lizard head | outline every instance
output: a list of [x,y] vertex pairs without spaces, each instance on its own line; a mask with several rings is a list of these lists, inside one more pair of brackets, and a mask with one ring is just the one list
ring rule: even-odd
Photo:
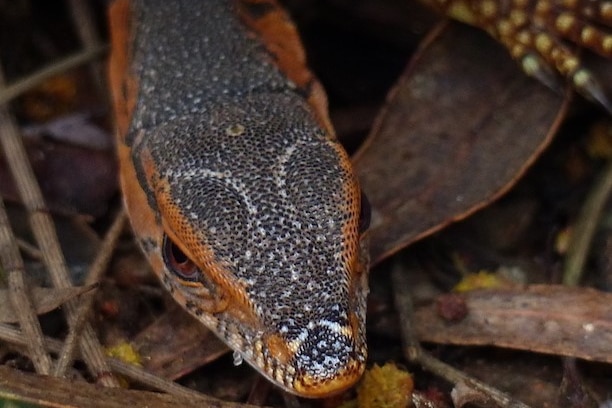
[[[135,177],[145,186],[140,203],[127,202],[133,225],[156,273],[177,302],[207,326],[262,374],[289,392],[308,397],[321,397],[342,391],[355,383],[364,371],[367,353],[365,339],[365,310],[368,261],[366,239],[368,207],[347,155],[339,143],[320,129],[304,105],[287,113],[284,107],[297,104],[291,94],[256,97],[239,105],[229,102],[203,114],[196,122],[192,117],[176,119],[156,127],[152,134],[136,136],[131,154]],[[147,216],[142,208],[151,209]]]

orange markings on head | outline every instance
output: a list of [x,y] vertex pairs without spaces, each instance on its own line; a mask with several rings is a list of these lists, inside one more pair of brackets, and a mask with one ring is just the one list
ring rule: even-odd
[[275,334],[269,334],[264,337],[264,342],[268,350],[275,359],[282,365],[288,365],[294,357],[294,352],[288,346],[286,340],[279,335]]
[[348,317],[349,323],[351,330],[350,337],[355,341],[357,341],[356,337],[355,339],[355,334],[359,334],[361,329],[362,331],[361,325],[362,323],[360,318],[356,313],[352,312],[350,312]]
[[229,316],[231,316],[234,321],[239,321],[254,331],[258,331],[263,330],[261,319],[258,317],[252,304],[248,299],[248,297],[246,293],[239,284],[229,279],[223,279],[220,284],[225,292],[229,294],[230,298],[230,302],[225,312]]
[[109,81],[112,95],[117,131],[117,146],[120,169],[120,182],[125,202],[133,228],[139,237],[155,240],[160,236],[160,227],[157,223],[155,211],[149,206],[146,194],[139,183],[131,156],[132,150],[124,142],[128,132],[138,92],[138,82],[130,73],[131,60],[132,24],[132,18],[129,0],[114,0],[109,9],[109,18],[112,49],[109,60]]
[[365,364],[355,361],[339,373],[332,380],[322,381],[318,378],[310,376],[303,376],[294,382],[294,388],[296,392],[303,396],[310,398],[323,398],[335,395],[353,386],[361,377],[365,369]]
[[313,110],[316,119],[330,137],[334,137],[335,133],[328,115],[328,106],[327,99],[324,89],[308,68],[306,61],[306,55],[302,45],[296,28],[284,9],[279,6],[276,0],[237,0],[238,12],[244,24],[253,31],[273,57],[276,64],[280,71],[300,89],[307,92],[307,101]]
[[[222,312],[232,315],[238,321],[249,324],[253,327],[257,326],[259,321],[250,302],[246,293],[230,271],[229,266],[218,260],[210,246],[206,244],[206,231],[197,231],[184,215],[182,210],[177,204],[176,198],[171,196],[170,186],[166,179],[157,178],[155,185],[155,192],[156,198],[162,218],[163,229],[168,236],[192,262],[196,264],[203,274],[214,283],[216,294],[211,304],[203,308],[209,313],[218,313]],[[194,286],[188,283],[184,286]]]
[[121,188],[132,226],[135,231],[137,236],[150,239],[156,242],[161,242],[160,237],[163,232],[161,227],[158,223],[155,211],[150,206],[145,192],[139,183],[133,163],[131,159],[131,148],[122,143],[118,143],[118,154],[120,166],[120,180]]
[[349,156],[339,144],[335,144],[334,147],[339,158],[339,162],[344,172],[347,176],[344,186],[344,197],[346,197],[346,204],[345,208],[340,208],[339,211],[346,216],[351,216],[350,222],[346,222],[342,230],[344,238],[346,243],[342,257],[348,268],[353,274],[363,271],[365,265],[361,265],[362,260],[360,254],[359,218],[361,205],[361,192],[359,184],[354,174]]
[[[244,290],[234,279],[227,266],[217,260],[212,250],[206,243],[205,231],[196,231],[177,204],[176,197],[171,196],[171,187],[166,179],[160,177],[154,160],[149,151],[145,149],[140,150],[139,162],[145,174],[149,188],[153,190],[158,208],[161,225],[158,224],[154,212],[150,208],[143,188],[139,186],[131,161],[130,149],[125,145],[121,161],[126,161],[127,165],[121,167],[129,173],[127,184],[132,191],[124,190],[132,203],[128,203],[128,207],[133,209],[131,218],[135,229],[139,236],[152,236],[160,247],[165,233],[180,249],[216,286],[215,297],[209,297],[201,300],[200,307],[208,313],[216,313],[225,312],[232,315],[239,321],[249,322],[254,326],[258,325],[258,320]],[[187,293],[174,292],[173,296],[184,305],[187,298]],[[164,269],[155,267],[155,272],[163,279],[165,264],[156,261],[155,265],[161,265]],[[141,214],[147,215],[139,222]],[[191,286],[197,286],[187,283],[184,287]]]

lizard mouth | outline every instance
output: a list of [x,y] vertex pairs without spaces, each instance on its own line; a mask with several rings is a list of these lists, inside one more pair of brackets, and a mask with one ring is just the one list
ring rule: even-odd
[[293,390],[290,391],[301,396],[312,398],[321,398],[337,394],[353,386],[361,377],[365,369],[365,349],[363,354],[357,353],[348,361],[340,367],[336,367],[332,376],[321,373],[316,370],[303,373],[295,378],[293,382]]
[[323,397],[341,392],[353,385],[361,376],[364,370],[367,356],[367,350],[365,345],[348,324],[344,326],[326,321],[322,321],[316,326],[308,331],[308,335],[303,341],[294,357],[292,363],[296,368],[297,375],[292,385],[297,393],[311,397]]
[[353,386],[360,378],[364,372],[367,356],[367,349],[364,339],[349,326],[323,321],[303,331],[299,337],[291,341],[287,341],[277,334],[266,334],[254,343],[254,347],[242,354],[246,360],[256,369],[271,381],[289,393],[308,398],[321,398],[337,394]]

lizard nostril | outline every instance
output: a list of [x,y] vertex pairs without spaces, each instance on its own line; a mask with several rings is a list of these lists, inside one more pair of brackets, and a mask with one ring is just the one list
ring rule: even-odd
[[190,260],[187,256],[169,237],[165,235],[163,245],[163,258],[167,268],[180,278],[189,281],[198,281],[200,277],[200,271],[194,262]]

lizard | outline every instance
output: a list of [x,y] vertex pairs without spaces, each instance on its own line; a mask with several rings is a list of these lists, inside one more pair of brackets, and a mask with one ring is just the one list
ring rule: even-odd
[[[318,398],[335,394],[352,386],[361,377],[366,365],[365,318],[368,263],[368,205],[347,155],[336,138],[328,116],[325,92],[308,68],[298,34],[285,11],[273,0],[210,0],[204,1],[115,0],[110,9],[111,42],[110,79],[116,119],[120,180],[125,203],[136,238],[161,283],[179,304],[230,346],[237,355],[282,389],[303,397]],[[483,28],[508,47],[528,73],[547,80],[549,71],[563,75],[579,89],[604,105],[608,104],[593,76],[583,68],[578,57],[557,38],[566,37],[609,56],[610,37],[602,31],[585,39],[555,25],[529,24],[552,14],[549,0],[447,0],[421,0],[442,13]],[[593,3],[601,7],[591,16],[610,20],[610,2],[574,2],[563,3],[571,16],[583,16]],[[531,20],[526,10],[548,9]],[[537,39],[542,33],[553,45],[543,47]],[[590,25],[580,25],[582,31],[596,29]]]
[[177,302],[219,336],[245,360],[282,389],[307,397],[321,397],[343,390],[356,382],[366,367],[365,304],[367,289],[367,206],[347,154],[335,137],[326,111],[323,90],[305,66],[302,46],[286,13],[271,0],[230,0],[182,1],[116,1],[111,8],[112,46],[110,77],[117,123],[120,181],[132,227],[155,273]]

